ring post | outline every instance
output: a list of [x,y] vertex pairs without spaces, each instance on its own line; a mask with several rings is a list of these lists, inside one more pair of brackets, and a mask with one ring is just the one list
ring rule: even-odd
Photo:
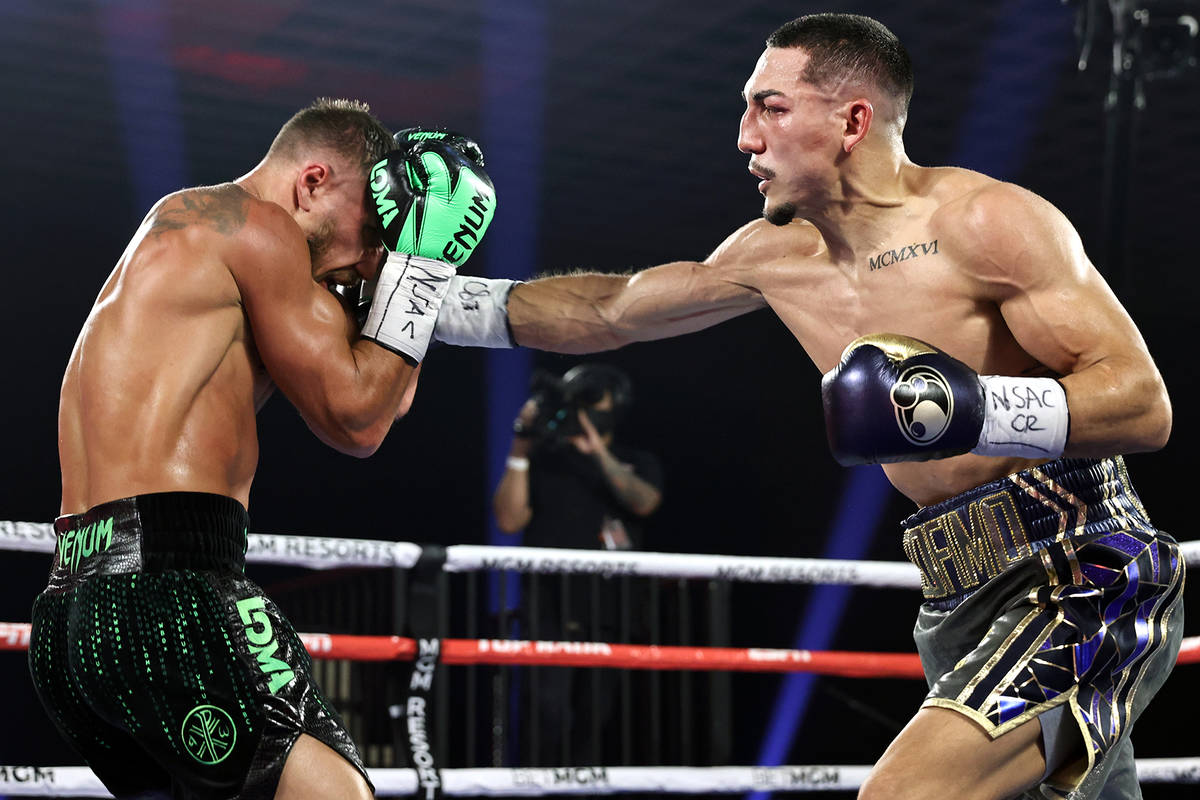
[[437,746],[445,740],[435,735],[439,726],[444,728],[446,723],[444,711],[440,710],[438,700],[444,700],[444,692],[434,690],[434,680],[440,659],[441,643],[445,622],[444,579],[445,548],[428,544],[422,548],[421,556],[411,570],[408,581],[408,632],[417,642],[417,653],[406,686],[401,694],[402,704],[390,708],[398,744],[402,743],[408,764],[417,773],[417,787],[414,796],[426,800],[440,800],[443,793],[443,779],[439,767],[444,750]]

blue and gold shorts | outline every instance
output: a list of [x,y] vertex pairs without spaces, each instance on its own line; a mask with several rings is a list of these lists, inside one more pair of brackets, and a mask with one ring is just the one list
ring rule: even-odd
[[172,492],[121,499],[56,521],[57,547],[47,589],[35,600],[29,657],[32,678],[41,701],[60,731],[115,796],[170,796],[202,800],[273,797],[289,751],[302,732],[335,749],[366,777],[359,755],[336,712],[328,706],[311,677],[309,655],[287,619],[243,572],[248,514],[235,499],[211,494]]
[[[950,709],[968,716],[994,738],[1036,717],[1071,715],[1084,743],[1082,754],[1075,746],[1063,763],[1053,763],[1040,789],[1044,797],[1094,797],[1111,777],[1106,797],[1138,796],[1128,736],[1131,726],[1173,668],[1182,637],[1184,564],[1175,540],[1153,528],[1128,476],[1122,458],[1060,459],[989,483],[916,513],[904,522],[904,552],[921,570],[924,597],[914,634],[930,690],[923,705]],[[1132,783],[1123,795],[1116,782]]]

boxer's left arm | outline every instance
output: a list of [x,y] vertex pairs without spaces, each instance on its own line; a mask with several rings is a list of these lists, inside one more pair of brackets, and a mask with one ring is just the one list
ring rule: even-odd
[[545,278],[514,287],[508,303],[510,325],[516,344],[554,352],[578,354],[615,349],[634,342],[661,339],[698,331],[766,306],[760,293],[729,278],[726,270],[707,262],[675,262],[649,268],[631,275],[583,273]]
[[982,190],[968,202],[956,231],[949,231],[945,240],[951,249],[963,254],[970,275],[979,282],[983,296],[997,304],[1007,326],[1022,349],[1061,377],[1070,413],[1069,434],[1064,453],[1069,456],[1097,456],[1158,449],[1166,443],[1171,427],[1171,408],[1164,382],[1136,325],[1086,255],[1080,237],[1062,213],[1034,193],[1009,184],[994,184]]
[[770,268],[784,260],[795,260],[819,246],[819,236],[811,226],[793,225],[784,231],[758,219],[733,233],[703,262],[681,261],[655,266],[632,274],[618,275],[585,272],[543,278],[525,283],[458,277],[449,290],[434,338],[452,344],[499,347],[518,345],[562,353],[586,353],[617,348],[633,342],[659,339],[694,332],[766,306],[766,301],[756,286],[757,270]]

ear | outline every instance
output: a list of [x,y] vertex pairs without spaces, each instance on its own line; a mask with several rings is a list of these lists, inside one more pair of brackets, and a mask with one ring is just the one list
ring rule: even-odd
[[310,210],[313,203],[313,196],[319,191],[323,190],[331,175],[331,170],[328,165],[318,162],[311,162],[302,167],[296,177],[295,187],[297,199],[297,206],[306,211]]
[[865,98],[856,98],[844,106],[842,117],[844,126],[842,146],[845,152],[850,153],[861,142],[865,139],[869,132],[873,121],[873,104]]

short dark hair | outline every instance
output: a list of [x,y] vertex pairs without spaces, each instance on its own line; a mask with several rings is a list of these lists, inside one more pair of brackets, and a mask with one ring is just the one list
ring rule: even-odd
[[368,103],[349,99],[319,98],[311,104],[294,115],[281,127],[268,152],[268,156],[294,155],[305,147],[322,147],[331,149],[351,161],[361,164],[364,176],[371,165],[379,161],[394,146],[391,132],[372,114]]
[[827,86],[846,76],[856,77],[872,83],[889,94],[896,101],[898,115],[905,116],[913,88],[913,72],[910,56],[897,37],[883,24],[867,16],[837,13],[820,13],[800,17],[782,25],[767,38],[766,46],[778,48],[802,48],[810,57],[801,78],[817,86]]

